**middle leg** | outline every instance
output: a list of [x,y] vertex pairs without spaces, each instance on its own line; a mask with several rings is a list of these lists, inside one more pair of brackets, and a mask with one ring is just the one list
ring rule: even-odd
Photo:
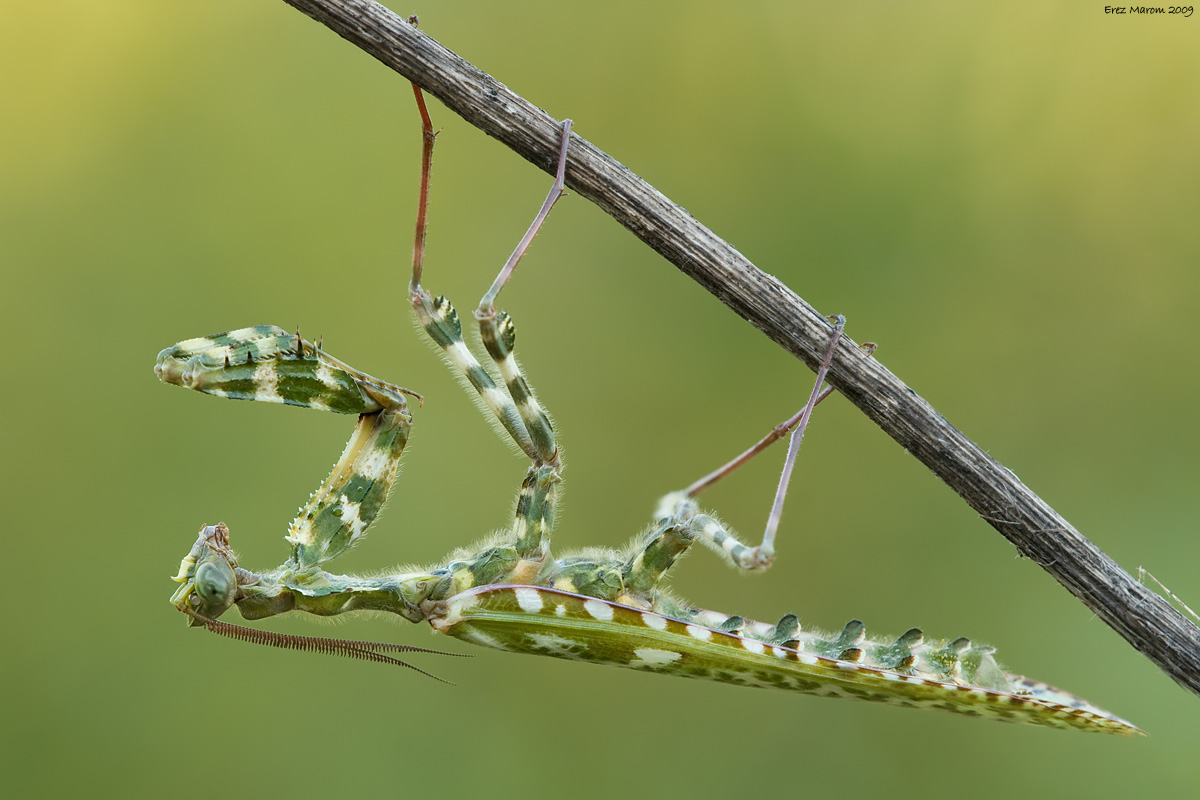
[[813,391],[799,417],[761,545],[747,546],[733,532],[714,517],[701,512],[694,498],[695,493],[731,471],[765,446],[758,446],[687,489],[663,497],[655,513],[655,528],[649,536],[629,557],[624,570],[628,588],[650,601],[666,573],[678,558],[697,540],[704,542],[735,566],[747,570],[763,570],[773,562],[775,533],[781,516],[782,505],[800,442],[813,408],[822,396],[821,390],[844,326],[844,319],[836,316],[830,343],[818,371]]
[[472,575],[487,562],[488,582],[532,583],[548,560],[561,461],[549,418],[538,402],[512,354],[516,331],[509,315],[494,308],[493,301],[504,286],[557,199],[562,195],[571,122],[565,121],[555,184],[538,214],[476,311],[483,341],[500,374],[504,387],[499,386],[491,373],[479,363],[464,342],[458,314],[444,297],[433,298],[421,285],[432,152],[435,136],[421,90],[414,85],[414,91],[422,120],[423,142],[422,176],[409,298],[424,329],[471,385],[509,435],[532,462],[520,490],[512,532],[515,541],[510,545],[488,547],[473,556],[463,553],[468,562],[481,562],[467,567]]
[[507,282],[555,203],[563,194],[571,121],[564,120],[556,180],[542,207],[475,312],[484,345],[499,371],[505,389],[498,387],[490,372],[477,361],[464,342],[458,315],[450,302],[443,297],[434,298],[422,285],[428,192],[435,136],[421,90],[413,85],[422,120],[423,143],[422,177],[409,299],[424,329],[471,385],[514,441],[534,463],[559,467],[560,462],[552,426],[513,356],[515,326],[506,312],[496,310],[493,304],[499,292]]

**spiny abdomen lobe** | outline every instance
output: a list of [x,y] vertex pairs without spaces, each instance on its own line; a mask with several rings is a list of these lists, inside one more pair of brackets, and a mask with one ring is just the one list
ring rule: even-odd
[[[505,585],[480,587],[449,598],[430,624],[440,631],[476,644],[497,648],[741,685],[782,689],[821,696],[850,698],[906,707],[936,708],[961,714],[1038,725],[1125,734],[1141,733],[1136,727],[1081,700],[1043,685],[1013,677],[1015,692],[951,682],[874,666],[859,660],[835,658],[749,636],[585,596],[542,587]],[[745,621],[741,633],[779,627]],[[1046,697],[1038,696],[1037,687],[1044,687]]]

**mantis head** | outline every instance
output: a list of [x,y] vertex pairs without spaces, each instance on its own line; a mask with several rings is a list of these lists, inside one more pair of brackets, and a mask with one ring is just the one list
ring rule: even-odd
[[203,527],[188,554],[182,559],[178,573],[172,580],[183,585],[171,596],[171,602],[179,610],[189,615],[191,626],[205,625],[205,620],[215,620],[231,607],[237,598],[238,588],[236,559],[229,547],[229,530],[223,522],[216,525]]

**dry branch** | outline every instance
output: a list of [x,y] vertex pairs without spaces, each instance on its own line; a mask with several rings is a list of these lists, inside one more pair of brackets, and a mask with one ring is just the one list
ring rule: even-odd
[[[1017,479],[1015,475],[989,456],[886,368],[848,343],[840,347],[829,375],[829,382],[890,436],[941,478],[1024,556],[1032,559],[1179,684],[1200,695],[1200,631],[1161,597],[1145,588]],[[573,134],[566,186],[600,207],[657,252],[788,351],[815,369],[831,330],[825,318],[783,284],[758,269],[739,252],[627,168],[583,138]],[[447,107],[546,172],[554,172],[560,139],[559,122],[382,6],[369,0],[284,0],[441,100]]]

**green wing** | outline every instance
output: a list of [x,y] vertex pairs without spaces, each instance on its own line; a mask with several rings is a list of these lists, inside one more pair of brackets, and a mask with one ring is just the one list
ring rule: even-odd
[[482,587],[458,594],[447,601],[445,612],[430,621],[439,631],[473,643],[501,649],[742,685],[783,689],[820,696],[851,698],[907,707],[936,708],[962,714],[1048,726],[1133,735],[1142,732],[1129,723],[1062,691],[1014,676],[1009,676],[1020,691],[1012,692],[946,682],[819,655],[610,602],[543,587],[506,585]]

